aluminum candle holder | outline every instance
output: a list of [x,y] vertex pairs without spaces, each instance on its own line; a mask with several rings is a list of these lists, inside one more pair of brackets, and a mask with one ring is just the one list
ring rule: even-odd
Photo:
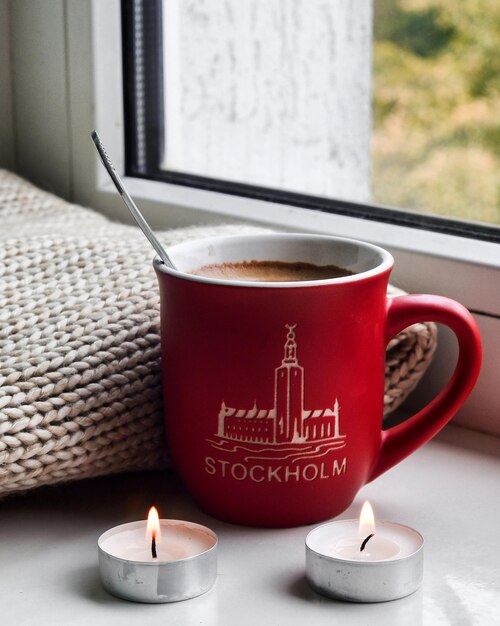
[[217,575],[217,536],[213,531],[202,525],[180,520],[158,520],[163,540],[157,547],[154,539],[153,557],[151,550],[151,542],[146,541],[146,520],[124,524],[113,528],[101,535],[98,541],[99,562],[102,584],[109,593],[127,600],[148,603],[160,603],[175,602],[195,597],[207,592],[215,583]]
[[358,520],[341,520],[319,526],[309,533],[306,539],[306,577],[312,588],[319,593],[340,600],[363,603],[372,602],[384,602],[404,597],[416,591],[421,584],[423,577],[423,538],[418,532],[407,526],[390,522],[378,522],[376,533],[371,533],[361,542],[358,535]]

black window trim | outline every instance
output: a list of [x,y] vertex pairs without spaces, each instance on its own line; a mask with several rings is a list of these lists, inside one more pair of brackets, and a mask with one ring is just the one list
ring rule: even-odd
[[125,141],[125,175],[248,198],[340,215],[486,241],[500,244],[500,228],[484,224],[420,213],[379,205],[365,204],[304,194],[242,183],[205,177],[182,172],[161,170],[160,163],[164,148],[164,125],[162,47],[162,0],[122,0],[122,19],[123,57]]

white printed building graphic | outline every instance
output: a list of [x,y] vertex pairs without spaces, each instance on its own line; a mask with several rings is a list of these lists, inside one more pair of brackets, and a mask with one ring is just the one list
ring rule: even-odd
[[284,348],[284,355],[281,365],[275,369],[274,394],[274,407],[270,409],[260,409],[255,405],[249,409],[241,409],[229,407],[223,401],[219,412],[217,436],[222,439],[243,442],[277,445],[338,440],[346,439],[339,433],[339,403],[336,398],[332,408],[316,409],[304,409],[304,368],[299,365],[297,357],[297,344],[294,330],[296,325],[286,325],[288,332]]

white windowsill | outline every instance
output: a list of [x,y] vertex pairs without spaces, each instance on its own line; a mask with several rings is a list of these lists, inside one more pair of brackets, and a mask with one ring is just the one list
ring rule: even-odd
[[[363,500],[370,499],[379,518],[407,524],[421,532],[425,539],[424,584],[415,594],[393,602],[365,605],[336,602],[315,594],[304,580],[304,539],[311,527],[277,530],[247,528],[225,524],[206,516],[196,507],[175,478],[163,472],[120,475],[50,488],[7,499],[2,503],[0,560],[7,565],[0,571],[0,596],[4,624],[96,625],[125,626],[139,623],[189,625],[200,623],[210,626],[263,626],[312,624],[316,626],[340,624],[404,625],[494,624],[500,621],[498,594],[500,538],[493,522],[500,517],[500,502],[497,496],[500,473],[499,439],[448,426],[437,438],[371,484],[364,487],[342,518],[357,517]],[[216,586],[203,597],[168,605],[140,605],[115,599],[102,589],[98,576],[96,540],[107,527],[142,518],[153,501],[164,517],[178,517],[208,525],[219,534],[219,574]]]

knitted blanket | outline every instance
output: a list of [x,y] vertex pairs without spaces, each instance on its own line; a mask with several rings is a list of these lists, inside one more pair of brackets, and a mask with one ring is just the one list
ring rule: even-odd
[[[163,427],[159,325],[159,298],[156,277],[151,264],[153,253],[142,233],[135,227],[114,223],[94,211],[67,202],[41,190],[13,174],[0,169],[0,494],[30,489],[39,485],[123,471],[168,466],[168,448]],[[424,374],[436,346],[436,327],[432,324],[416,324],[393,339],[388,347],[384,404],[386,414],[397,408]],[[158,233],[166,247],[184,240],[226,233],[265,232],[265,229],[239,224],[225,224],[214,227],[199,226]]]

